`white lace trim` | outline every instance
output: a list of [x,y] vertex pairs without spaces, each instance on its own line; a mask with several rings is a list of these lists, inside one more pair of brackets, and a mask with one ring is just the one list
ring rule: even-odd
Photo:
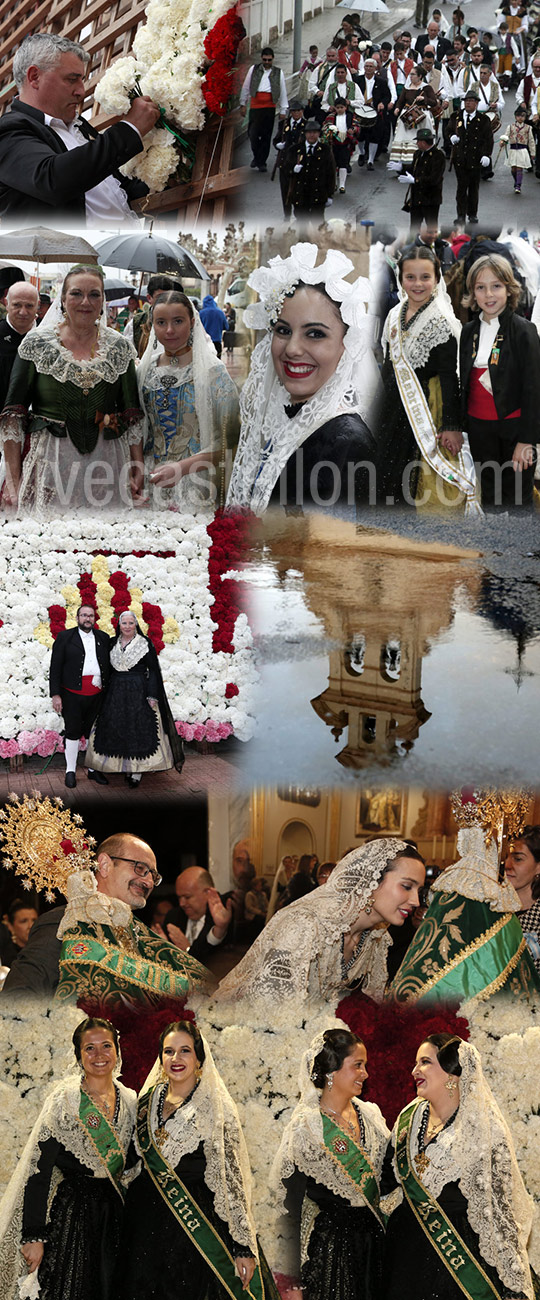
[[66,889],[67,905],[57,931],[57,938],[61,939],[68,930],[76,929],[82,923],[128,928],[132,921],[132,912],[129,905],[98,890],[95,875],[90,871],[71,873],[67,880]]
[[[248,1154],[236,1107],[216,1069],[208,1043],[203,1038],[205,1057],[200,1082],[188,1103],[178,1109],[167,1123],[167,1140],[162,1152],[171,1167],[175,1167],[183,1155],[194,1152],[202,1140],[206,1160],[205,1181],[213,1195],[215,1211],[226,1224],[235,1243],[248,1248],[258,1260],[256,1232],[251,1212],[251,1173]],[[156,1134],[158,1089],[155,1089],[151,1102],[150,1116],[152,1131]],[[142,1088],[141,1096],[156,1084],[160,1071],[158,1062]]]
[[495,839],[486,848],[484,831],[478,826],[459,829],[457,845],[460,858],[457,863],[445,869],[431,887],[430,900],[439,892],[448,893],[455,892],[467,898],[487,903],[493,911],[498,913],[519,912],[521,906],[519,898],[512,885],[506,880],[498,882],[499,862],[499,850]]
[[62,342],[58,326],[52,329],[40,328],[27,334],[19,348],[21,358],[32,362],[39,374],[51,376],[61,383],[69,382],[80,388],[92,388],[102,381],[113,383],[127,371],[136,354],[130,342],[111,328],[100,324],[94,358],[77,360]]
[[170,364],[164,365],[158,365],[157,360],[153,360],[146,374],[145,381],[145,388],[149,391],[156,391],[167,390],[169,385],[163,384],[163,377],[169,379],[174,378],[174,387],[180,387],[193,382],[193,363],[183,366]]
[[[457,1182],[467,1202],[467,1216],[471,1226],[478,1236],[482,1256],[496,1271],[504,1286],[518,1295],[525,1295],[532,1300],[533,1291],[527,1252],[527,1244],[532,1222],[533,1202],[526,1190],[517,1164],[510,1131],[483,1075],[479,1053],[471,1044],[462,1042],[458,1048],[462,1073],[459,1080],[460,1103],[454,1122],[440,1133],[428,1149],[430,1163],[421,1180],[436,1200],[447,1183]],[[419,1105],[413,1117],[411,1131],[411,1153],[418,1153],[418,1136],[424,1107]]]
[[241,998],[264,998],[272,1005],[276,999],[293,997],[300,1001],[330,999],[359,978],[364,977],[363,989],[375,1000],[382,999],[387,980],[386,957],[391,940],[384,928],[367,929],[357,959],[344,980],[342,970],[342,939],[360,913],[379,882],[388,862],[407,847],[403,839],[384,837],[350,853],[339,862],[327,883],[274,916],[241,961],[220,983],[215,998],[219,1001]]
[[[334,1159],[324,1143],[322,1118],[317,1094],[315,1104],[304,1094],[285,1130],[270,1176],[270,1184],[275,1193],[277,1201],[284,1204],[286,1196],[285,1182],[293,1175],[295,1168],[356,1208],[364,1208],[367,1202],[359,1187],[353,1181],[340,1163]],[[382,1113],[375,1104],[353,1099],[353,1103],[364,1123],[366,1143],[365,1151],[379,1183],[389,1135]]]
[[115,643],[110,654],[110,662],[114,669],[119,672],[127,672],[139,662],[148,652],[148,641],[137,632],[134,637],[127,643],[125,649],[121,649],[120,638]]
[[[420,310],[417,314],[402,332],[404,356],[414,370],[427,365],[433,348],[447,341],[455,333],[449,321],[442,313],[436,295],[425,310]],[[404,308],[400,302],[390,313],[385,324],[383,335],[383,346],[386,351],[391,326]]]

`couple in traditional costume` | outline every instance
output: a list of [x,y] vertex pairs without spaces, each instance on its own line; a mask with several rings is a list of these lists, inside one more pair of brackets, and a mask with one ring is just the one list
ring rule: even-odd
[[[479,1054],[473,1046],[446,1033],[434,1034],[420,1046],[414,1071],[418,1097],[399,1114],[391,1139],[378,1106],[359,1099],[367,1072],[365,1047],[355,1035],[340,1027],[317,1035],[303,1060],[300,1079],[301,1098],[284,1133],[271,1177],[279,1199],[289,1210],[301,1259],[298,1266],[305,1300],[453,1300],[505,1300],[511,1296],[532,1300],[534,1292],[527,1252],[533,1204],[519,1173],[509,1129],[483,1076]],[[381,1209],[380,1195],[399,1191],[400,1204],[387,1216]],[[298,1221],[298,1190],[302,1204]]]
[[158,1051],[162,1077],[156,1067],[138,1099],[115,1078],[119,1065],[117,1032],[107,1020],[84,1020],[75,1032],[74,1041],[80,1072],[59,1083],[46,1102],[0,1206],[0,1282],[4,1300],[39,1294],[40,1300],[138,1300],[223,1300],[248,1296],[255,1300],[278,1300],[278,1294],[258,1243],[250,1209],[250,1169],[236,1107],[218,1075],[209,1049],[193,1022],[174,1022],[163,1030]]

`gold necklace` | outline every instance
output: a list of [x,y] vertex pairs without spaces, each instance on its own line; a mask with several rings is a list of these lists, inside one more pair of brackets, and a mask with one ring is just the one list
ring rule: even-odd
[[359,1128],[357,1120],[355,1116],[355,1123],[352,1123],[348,1120],[341,1113],[321,1105],[320,1110],[330,1118],[335,1118],[349,1130],[354,1137],[357,1136]]
[[116,1090],[114,1090],[114,1100],[110,1101],[104,1096],[100,1095],[97,1097],[90,1091],[85,1078],[81,1086],[82,1089],[96,1107],[109,1120],[113,1117],[116,1106]]

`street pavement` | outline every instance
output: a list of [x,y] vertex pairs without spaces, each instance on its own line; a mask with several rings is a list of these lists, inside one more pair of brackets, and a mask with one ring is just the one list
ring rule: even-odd
[[[335,219],[353,223],[364,219],[374,221],[378,227],[408,230],[409,218],[402,210],[406,189],[386,167],[388,159],[385,155],[377,159],[373,173],[353,163],[353,174],[348,178],[346,195],[335,195],[332,205],[327,208],[327,220]],[[505,166],[503,150],[496,167],[494,179],[480,183],[479,228],[498,233],[503,225],[520,232],[525,229],[535,236],[540,228],[540,183],[532,173],[525,174],[521,196],[515,195],[510,170]],[[283,216],[278,176],[270,180],[276,151],[272,148],[267,174],[251,171],[247,185],[238,197],[235,216],[243,218],[249,230],[280,226]],[[400,27],[408,27],[414,38],[418,33],[413,28],[414,11],[409,5],[392,6],[391,16],[364,16],[363,21],[378,42]],[[321,55],[336,30],[343,10],[332,8],[305,25],[303,56],[307,55],[309,44],[317,43]],[[482,29],[496,30],[497,20],[490,0],[465,0],[465,21]],[[455,214],[456,173],[446,171],[439,221],[443,232],[449,231]],[[275,45],[276,61],[289,79],[292,63],[292,33]],[[513,119],[516,103],[514,89],[506,94],[501,135]],[[249,165],[251,154],[248,139],[244,138],[237,149],[237,164]],[[447,21],[451,21],[452,0],[443,1],[441,7]],[[498,147],[496,138],[493,159],[497,157]]]

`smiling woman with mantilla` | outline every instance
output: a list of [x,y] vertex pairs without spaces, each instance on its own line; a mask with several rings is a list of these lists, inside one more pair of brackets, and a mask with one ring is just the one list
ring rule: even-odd
[[253,274],[247,283],[260,292],[261,301],[245,309],[244,322],[256,329],[267,328],[267,336],[255,347],[249,374],[241,394],[241,434],[227,501],[228,508],[246,507],[261,515],[269,504],[354,510],[355,504],[369,497],[370,471],[376,448],[368,426],[373,395],[378,383],[365,306],[370,291],[368,283],[361,279],[349,283],[345,278],[354,270],[350,259],[332,249],[322,264],[309,270],[319,252],[314,245],[295,245],[287,259],[276,258]]
[[476,1047],[444,1032],[431,1034],[419,1047],[412,1072],[417,1099],[404,1108],[395,1124],[382,1175],[382,1192],[385,1196],[399,1186],[403,1189],[403,1200],[389,1217],[385,1247],[384,1300],[498,1300],[533,1300],[533,1288],[527,1252],[533,1206],[519,1172],[509,1128],[484,1078],[480,1057]]

